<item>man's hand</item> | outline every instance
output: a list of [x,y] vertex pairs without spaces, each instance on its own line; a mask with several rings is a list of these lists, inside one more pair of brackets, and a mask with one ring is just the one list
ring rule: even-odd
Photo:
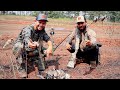
[[66,45],[66,49],[69,50],[70,50],[72,46],[68,43]]
[[39,43],[37,42],[33,42],[31,39],[29,43],[28,41],[28,46],[33,49],[37,48],[39,45]]
[[92,44],[90,40],[87,40],[85,41],[87,46],[91,46]]
[[52,49],[53,48],[48,48],[46,51],[46,53],[47,57],[51,56],[53,54]]
[[54,53],[52,53],[52,49],[48,48],[47,50],[44,50],[44,54],[48,55],[46,56],[49,57]]

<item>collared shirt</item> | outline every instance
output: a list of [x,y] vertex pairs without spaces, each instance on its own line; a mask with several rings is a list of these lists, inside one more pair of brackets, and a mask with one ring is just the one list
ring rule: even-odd
[[[96,44],[96,35],[95,31],[94,31],[91,29],[90,29],[87,27],[85,31],[82,33],[86,36],[84,36],[86,41],[87,40],[90,40],[93,45]],[[72,40],[76,39],[76,37],[75,39],[76,35],[80,35],[81,32],[80,31],[77,27],[71,34],[68,38],[67,42],[70,43],[72,42]],[[78,33],[77,31],[78,29]],[[80,39],[81,40],[81,36]],[[79,41],[81,42],[83,41]]]

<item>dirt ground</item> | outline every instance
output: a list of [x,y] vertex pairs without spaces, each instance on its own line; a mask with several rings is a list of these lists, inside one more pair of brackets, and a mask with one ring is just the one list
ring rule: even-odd
[[[102,47],[100,49],[100,60],[101,64],[97,66],[97,67],[94,71],[89,74],[84,76],[85,71],[88,71],[89,69],[89,65],[85,63],[81,63],[77,65],[74,69],[67,69],[67,65],[70,54],[65,48],[65,42],[64,42],[58,47],[54,53],[54,56],[49,58],[46,58],[46,61],[50,62],[50,60],[54,59],[54,61],[56,57],[62,57],[58,60],[59,64],[59,69],[67,70],[67,73],[69,73],[71,77],[71,79],[120,79],[120,23],[113,23],[103,22],[103,24],[100,22],[96,22],[98,23],[91,24],[90,27],[92,29],[97,33],[97,39],[102,45]],[[19,16],[17,17],[12,17],[0,16],[0,79],[15,79],[13,78],[19,79],[19,76],[16,69],[16,65],[15,58],[12,53],[12,45],[9,46],[4,49],[2,48],[5,43],[8,39],[12,38],[16,39],[17,36],[23,27],[29,25],[34,22],[34,17],[32,17],[24,18]],[[55,27],[55,33],[53,37],[54,41],[54,47],[60,43],[72,30],[74,30],[75,23],[73,19],[73,21],[55,20],[49,19],[49,22],[47,23],[46,30],[49,35],[49,28],[53,27],[54,29]],[[28,79],[39,79],[37,76],[37,70],[35,70],[28,75]],[[55,65],[53,64],[49,64],[48,68],[45,71],[50,70],[55,68]],[[90,24],[90,22],[87,23]]]

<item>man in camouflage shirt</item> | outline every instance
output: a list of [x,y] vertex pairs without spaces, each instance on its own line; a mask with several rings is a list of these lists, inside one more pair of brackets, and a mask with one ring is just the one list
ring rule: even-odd
[[83,16],[78,16],[77,19],[76,24],[76,28],[69,37],[66,44],[66,48],[69,52],[70,50],[71,56],[67,66],[69,68],[74,68],[76,63],[77,58],[78,59],[85,58],[89,61],[90,67],[90,69],[92,69],[96,68],[97,65],[96,60],[98,58],[96,58],[98,55],[98,48],[95,46],[97,45],[96,38],[96,34],[92,29],[88,28],[86,20],[87,19]]
[[[49,36],[48,35],[45,30],[46,23],[48,22],[47,17],[47,16],[43,14],[39,14],[36,18],[36,22],[35,20],[34,24],[28,26],[24,28],[23,28],[16,41],[13,47],[13,53],[16,57],[17,62],[19,67],[18,68],[19,74],[20,72],[20,77],[26,77],[27,74],[25,70],[25,65],[23,68],[22,64],[24,63],[23,60],[23,50],[28,51],[26,52],[31,52],[36,53],[36,50],[39,50],[37,49],[39,46],[40,44],[42,49],[43,45],[43,41],[45,41],[48,45],[47,51],[46,49],[45,52],[48,58],[50,54],[51,56],[52,54],[52,43]],[[39,70],[42,71],[46,70],[44,69],[46,68],[42,66],[40,62],[39,64],[39,68],[40,66]],[[38,52],[40,51],[37,51],[38,56],[39,55]],[[40,42],[37,41],[40,40]],[[34,59],[34,56],[33,57]]]

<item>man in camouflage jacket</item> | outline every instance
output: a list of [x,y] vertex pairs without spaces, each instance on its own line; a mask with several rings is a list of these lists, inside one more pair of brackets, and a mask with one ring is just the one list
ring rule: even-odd
[[[49,36],[48,35],[45,30],[46,23],[48,22],[47,17],[47,16],[43,14],[39,14],[36,18],[36,20],[33,24],[26,27],[22,29],[22,30],[15,42],[15,43],[13,47],[13,53],[16,57],[17,62],[19,65],[18,64],[19,68],[18,69],[20,73],[21,78],[22,77],[26,77],[25,67],[22,67],[23,62],[22,58],[23,60],[22,54],[23,56],[23,50],[27,51],[28,52],[35,52],[39,46],[40,44],[42,48],[43,46],[43,41],[45,41],[48,45],[47,51],[46,49],[45,51],[47,56],[49,57],[49,55],[52,55],[52,43]],[[38,70],[44,71],[45,69],[45,67],[40,66],[41,64],[38,66],[42,67]],[[40,40],[40,42],[37,41]]]

